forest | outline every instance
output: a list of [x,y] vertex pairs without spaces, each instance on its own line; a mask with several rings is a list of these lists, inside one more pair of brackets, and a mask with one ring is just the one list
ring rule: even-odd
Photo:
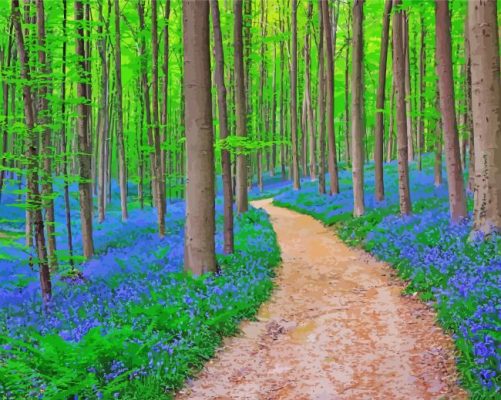
[[501,399],[501,72],[500,68],[501,0],[0,0],[0,400],[35,399],[215,399],[404,399]]

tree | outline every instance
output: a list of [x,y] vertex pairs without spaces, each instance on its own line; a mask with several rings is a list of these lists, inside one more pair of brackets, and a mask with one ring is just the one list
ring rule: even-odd
[[153,126],[154,160],[154,174],[156,186],[155,192],[157,208],[157,219],[160,237],[165,236],[165,216],[166,202],[164,176],[161,165],[161,138],[160,134],[158,89],[159,85],[158,70],[158,33],[157,10],[157,0],[152,0],[152,33],[152,120]]
[[325,180],[325,172],[326,174],[325,165],[325,82],[324,59],[324,55],[325,51],[323,29],[323,13],[322,0],[319,0],[319,25],[320,29],[318,49],[318,118],[319,142],[319,193],[324,194],[326,193]]
[[[352,122],[351,126],[352,132],[353,162],[352,169],[354,204],[354,216],[358,217],[364,214],[365,210],[364,199],[364,162],[363,141],[365,134],[365,125],[363,117],[363,104],[362,100],[363,80],[362,63],[363,65],[363,6],[364,0],[355,0],[353,7],[353,45],[352,68]],[[382,167],[382,142],[381,144],[381,165]]]
[[[236,135],[242,138],[246,138],[246,104],[245,89],[244,72],[242,27],[243,23],[242,18],[242,0],[234,0],[234,59],[235,83]],[[236,158],[236,199],[237,211],[240,213],[246,212],[248,208],[247,183],[247,165],[246,156],[243,149],[240,146]]]
[[291,126],[292,152],[292,171],[293,189],[296,190],[300,189],[299,165],[298,156],[298,144],[297,121],[297,0],[292,0],[292,28],[291,59],[291,96],[290,100]]
[[327,77],[326,81],[327,85],[326,92],[327,133],[328,145],[328,167],[330,178],[330,194],[339,194],[338,170],[337,163],[334,124],[334,69],[333,46],[332,34],[329,10],[327,0],[321,0],[323,24],[325,53],[327,69],[326,73]]
[[403,42],[402,38],[403,12],[401,9],[401,0],[393,0],[393,7],[395,11],[393,15],[393,69],[395,80],[395,91],[397,114],[397,148],[398,168],[399,190],[399,197],[400,211],[402,215],[407,215],[411,213],[412,209],[409,185],[408,156],[407,131],[406,109],[405,96],[405,64]]
[[89,134],[89,113],[88,109],[91,100],[85,83],[89,81],[89,66],[86,59],[84,28],[86,22],[84,18],[84,9],[82,0],[75,0],[74,6],[76,27],[76,42],[77,68],[79,79],[77,86],[77,95],[79,99],[77,107],[77,123],[78,145],[79,154],[78,159],[80,171],[79,188],[80,208],[82,239],[84,256],[88,258],[92,257],[94,253],[94,247],[92,233],[92,207],[91,162],[92,152]]
[[37,141],[37,134],[34,130],[36,121],[35,108],[32,99],[30,63],[28,54],[25,48],[25,44],[21,22],[21,17],[19,0],[12,0],[12,19],[16,36],[18,54],[20,65],[20,74],[23,81],[23,94],[24,112],[27,135],[27,145],[28,171],[27,184],[28,188],[27,197],[27,207],[32,210],[35,235],[35,241],[38,259],[39,269],[39,274],[42,296],[44,303],[48,302],[52,295],[52,289],[50,272],[48,262],[44,228],[44,222],[42,212],[42,200],[39,189],[39,179],[37,161],[38,156]]
[[376,115],[375,138],[374,160],[375,164],[375,196],[377,201],[382,201],[384,197],[383,155],[384,129],[384,110],[385,96],[386,74],[387,59],[390,17],[392,4],[392,0],[386,0],[383,15],[383,25],[381,37],[381,46],[379,68],[379,77],[376,102]]
[[[220,140],[223,141],[229,137],[226,95],[226,87],[224,81],[224,59],[218,0],[210,0],[210,5],[212,13],[212,18],[214,37],[214,53],[216,62],[215,67],[215,77],[218,95],[218,108],[219,120]],[[233,218],[233,199],[232,188],[231,165],[231,155],[228,149],[222,148],[221,153],[222,176],[223,182],[224,212],[224,250],[226,254],[233,253],[234,249]]]
[[472,112],[474,128],[475,157],[474,206],[474,221],[473,230],[482,232],[487,235],[501,230],[501,91],[498,28],[497,18],[498,13],[496,0],[479,0],[468,4],[468,31],[470,43],[471,66],[472,102]]
[[307,34],[305,40],[305,88],[307,116],[309,135],[309,171],[311,180],[315,180],[317,175],[316,160],[316,144],[315,123],[313,111],[313,106],[311,82],[311,57],[310,52],[312,16],[313,10],[313,1],[309,1],[308,5],[307,24],[308,22]]
[[212,114],[209,37],[209,2],[183,0],[183,36],[184,58],[184,75],[185,117],[187,160],[185,249],[184,261],[186,269],[197,275],[208,272],[216,272],[215,243],[214,235],[215,231],[215,183]]
[[117,147],[118,153],[119,175],[120,199],[122,221],[126,221],[128,218],[127,201],[127,182],[124,141],[123,134],[123,106],[121,58],[121,44],[120,21],[120,15],[119,0],[114,0],[115,22],[115,68],[116,74],[115,78],[116,92],[116,106],[117,114],[116,127]]
[[442,117],[442,125],[444,133],[444,137],[446,161],[449,195],[450,212],[452,221],[457,222],[467,216],[466,201],[459,146],[459,141],[454,102],[454,87],[452,75],[452,60],[451,47],[450,24],[449,3],[445,1],[436,0],[436,35],[437,39],[436,54],[440,101],[440,109]]
[[53,198],[52,175],[51,136],[52,132],[49,126],[50,118],[49,102],[50,70],[47,62],[46,47],[45,18],[44,4],[43,0],[36,0],[36,9],[38,56],[38,61],[40,66],[43,82],[39,90],[39,97],[38,124],[43,127],[41,146],[43,158],[42,201],[44,205],[46,215],[46,219],[45,223],[47,235],[47,248],[49,265],[53,270],[57,267],[56,244],[54,203]]

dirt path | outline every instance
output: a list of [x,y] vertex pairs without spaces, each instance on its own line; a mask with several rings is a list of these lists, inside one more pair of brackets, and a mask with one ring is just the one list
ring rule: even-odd
[[257,321],[243,323],[241,335],[227,340],[215,359],[209,362],[196,380],[188,383],[187,388],[177,395],[177,399],[222,400],[238,399],[253,400],[374,399],[405,400],[446,399],[466,399],[465,394],[457,387],[451,341],[435,324],[432,312],[416,299],[401,296],[402,285],[388,266],[373,259],[364,252],[349,248],[329,230],[311,217],[273,206],[270,200],[256,201],[255,206],[265,208],[270,215],[282,250],[283,266],[277,279],[277,288],[270,302],[261,307]]

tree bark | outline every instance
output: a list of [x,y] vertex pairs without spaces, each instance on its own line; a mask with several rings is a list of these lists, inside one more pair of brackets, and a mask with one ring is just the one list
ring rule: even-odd
[[161,165],[161,142],[159,118],[159,100],[158,95],[159,91],[158,60],[158,33],[157,10],[157,0],[152,0],[152,61],[152,110],[153,136],[154,149],[155,153],[154,162],[156,189],[155,193],[157,198],[157,217],[159,237],[165,237],[165,213],[166,209],[165,188],[165,180]]
[[[236,119],[236,133],[240,138],[245,139],[247,135],[246,120],[246,104],[243,55],[242,20],[242,0],[234,0],[234,13],[235,17],[234,24],[234,57],[235,79],[235,87],[236,93],[235,97]],[[247,180],[247,157],[244,153],[244,149],[240,147],[236,157],[236,203],[238,213],[245,213],[248,209]]]
[[407,139],[408,151],[407,153],[409,162],[414,160],[414,152],[412,123],[411,110],[412,106],[411,93],[410,70],[410,56],[409,33],[409,15],[403,10],[402,18],[403,40],[403,50],[405,66],[405,93],[406,115],[406,123]]
[[463,177],[461,167],[461,161],[454,101],[454,90],[452,74],[452,63],[449,7],[448,2],[438,0],[436,3],[436,34],[437,38],[436,51],[436,55],[440,102],[440,109],[442,117],[442,125],[444,132],[444,137],[450,209],[451,218],[453,222],[457,222],[467,216],[466,200]]
[[324,34],[324,42],[326,51],[325,55],[327,60],[326,64],[327,68],[326,74],[327,74],[326,102],[327,124],[328,154],[328,167],[330,179],[330,195],[339,193],[338,169],[337,162],[334,123],[334,69],[333,44],[331,27],[328,4],[326,0],[321,0]]
[[400,8],[401,0],[393,0],[393,7],[395,11],[393,15],[393,69],[395,80],[395,91],[397,114],[397,149],[399,185],[399,197],[400,211],[402,215],[409,215],[412,210],[409,183],[408,156],[406,107],[405,100],[405,67],[404,50],[402,37],[403,13]]
[[190,0],[183,0],[184,83],[186,140],[187,158],[186,211],[185,246],[185,269],[196,275],[216,271],[215,242],[215,188],[214,157],[211,96],[210,59],[209,46],[209,3]]
[[28,202],[27,207],[32,209],[35,236],[35,240],[39,267],[39,275],[43,302],[46,303],[50,300],[52,293],[51,277],[47,257],[47,252],[45,240],[44,223],[42,212],[42,200],[39,190],[39,181],[37,161],[38,156],[37,143],[37,134],[34,130],[36,120],[32,98],[30,66],[29,57],[25,49],[24,38],[21,23],[21,15],[20,11],[19,0],[12,0],[12,19],[16,35],[21,79],[23,79],[23,95],[25,120],[27,132],[28,164],[28,176],[27,180],[28,190]]
[[77,95],[79,99],[77,107],[77,118],[78,152],[79,150],[78,160],[80,171],[79,190],[82,238],[84,257],[88,259],[94,255],[94,247],[92,235],[92,211],[91,158],[91,145],[88,134],[89,114],[88,109],[91,99],[88,97],[87,82],[89,78],[88,64],[86,60],[84,29],[85,24],[82,0],[75,0],[74,6],[76,26],[76,53],[78,61],[77,68],[79,79],[77,86]]
[[[353,7],[353,45],[352,68],[352,133],[353,159],[352,172],[353,186],[354,208],[353,213],[355,217],[363,215],[365,211],[364,194],[364,155],[363,142],[365,135],[365,124],[363,118],[363,102],[362,98],[363,84],[363,8],[364,0],[355,0]],[[382,142],[381,144],[381,170],[382,168]]]
[[474,199],[474,219],[473,230],[482,232],[486,235],[501,231],[501,87],[499,51],[498,24],[497,18],[498,13],[496,0],[479,0],[468,2],[468,19],[471,61],[472,105],[472,111],[475,139],[474,166],[475,176]]
[[320,26],[319,34],[318,57],[318,113],[319,141],[319,186],[318,186],[320,194],[326,194],[325,176],[326,172],[325,163],[325,83],[324,60],[324,39],[323,30],[324,32],[323,19],[322,0],[319,0],[319,28]]
[[298,155],[297,111],[297,0],[292,0],[292,24],[291,63],[291,94],[290,103],[291,125],[292,156],[292,170],[293,190],[300,190],[299,164]]
[[[226,95],[226,87],[224,81],[224,57],[218,0],[210,0],[214,37],[215,71],[215,77],[218,95],[218,110],[219,120],[220,140],[223,141],[229,136]],[[224,207],[224,253],[229,254],[234,252],[233,215],[233,201],[232,188],[231,165],[231,155],[228,149],[222,147],[221,155]]]
[[[161,143],[166,143],[168,130],[167,124],[168,122],[168,94],[169,56],[169,23],[171,4],[170,0],[165,1],[164,19],[165,25],[163,29],[163,63],[162,68],[163,72],[162,83],[162,99],[160,121],[162,126],[161,131]],[[167,150],[163,149],[161,151],[161,171],[164,182],[164,194],[167,190],[168,185],[167,182]]]
[[119,181],[120,195],[121,213],[122,221],[128,220],[127,199],[126,164],[123,131],[123,100],[121,62],[121,44],[120,21],[120,15],[119,0],[114,0],[115,22],[115,68],[116,74],[115,78],[116,90],[116,99],[117,119],[116,124],[117,147],[118,159]]
[[379,69],[379,77],[376,102],[376,116],[374,157],[375,165],[375,196],[377,201],[382,201],[384,197],[383,155],[384,131],[384,110],[385,96],[386,74],[388,47],[389,30],[391,9],[392,5],[392,0],[386,0],[383,17],[383,25],[381,39],[381,45]]
[[425,105],[425,86],[426,64],[426,43],[425,45],[426,30],[424,22],[424,18],[425,17],[421,16],[421,27],[420,48],[419,71],[419,91],[420,95],[419,102],[419,118],[417,138],[418,164],[418,170],[421,171],[422,169],[422,155],[424,151],[424,125],[425,117],[424,119]]

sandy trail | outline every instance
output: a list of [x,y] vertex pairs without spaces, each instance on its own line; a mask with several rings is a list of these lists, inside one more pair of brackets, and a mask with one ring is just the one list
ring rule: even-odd
[[403,286],[389,266],[376,261],[364,252],[349,248],[328,229],[311,217],[273,206],[270,200],[254,201],[255,206],[264,208],[270,215],[282,250],[283,264],[276,281],[277,288],[270,302],[262,306],[255,322],[244,322],[241,335],[227,340],[214,359],[208,363],[199,376],[177,395],[177,399],[220,400],[240,399],[255,400],[386,399],[390,400],[465,399],[466,395],[457,387],[452,342],[435,323],[433,313],[418,300],[400,295]]

